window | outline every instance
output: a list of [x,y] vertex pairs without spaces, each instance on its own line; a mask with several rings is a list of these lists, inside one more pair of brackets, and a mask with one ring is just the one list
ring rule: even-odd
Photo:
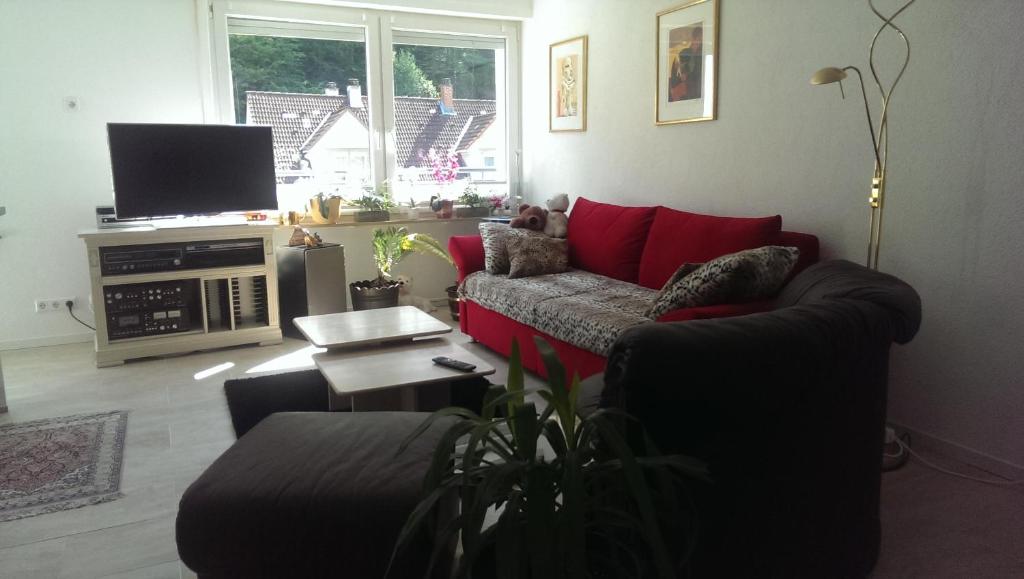
[[517,83],[516,52],[518,23],[263,0],[213,0],[210,31],[213,86],[209,97],[218,121],[272,125],[281,209],[299,209],[316,193],[335,194],[352,201],[369,188],[388,184],[396,199],[424,201],[437,194],[455,200],[471,182],[481,195],[516,195],[518,168],[518,101],[509,85]]
[[287,206],[297,206],[316,193],[334,194],[349,199],[360,197],[364,188],[374,185],[369,148],[370,130],[366,99],[361,92],[366,85],[366,49],[363,31],[357,28],[319,25],[304,25],[231,18],[227,22],[235,123],[270,125],[273,131],[279,202]]
[[[497,89],[504,86],[505,44],[502,39],[484,39],[403,31],[394,31],[393,58],[396,165],[392,182],[395,192],[403,199],[425,200],[434,195],[456,198],[471,184],[487,196],[507,193],[505,165],[496,163],[506,150],[505,95]],[[484,156],[489,156],[491,165],[485,163]]]

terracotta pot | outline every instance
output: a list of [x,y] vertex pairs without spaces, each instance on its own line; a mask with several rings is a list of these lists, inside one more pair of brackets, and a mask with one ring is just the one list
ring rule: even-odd
[[446,219],[452,217],[454,203],[450,200],[439,200],[440,209],[435,210],[435,214],[437,218],[441,218]]

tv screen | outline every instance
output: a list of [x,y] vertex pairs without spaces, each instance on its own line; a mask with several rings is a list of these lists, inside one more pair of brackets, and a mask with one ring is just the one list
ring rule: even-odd
[[227,212],[250,211],[278,209],[271,127],[257,126],[108,123],[107,127],[112,169],[116,216],[121,219],[186,215],[206,215]]

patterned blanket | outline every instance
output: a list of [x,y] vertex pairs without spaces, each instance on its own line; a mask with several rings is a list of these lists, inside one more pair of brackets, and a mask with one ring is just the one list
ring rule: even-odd
[[658,291],[580,270],[572,270],[568,272],[508,280],[507,275],[476,272],[467,277],[459,289],[460,296],[554,337],[600,355],[607,356],[613,344],[623,330],[652,320],[644,315],[653,303]]

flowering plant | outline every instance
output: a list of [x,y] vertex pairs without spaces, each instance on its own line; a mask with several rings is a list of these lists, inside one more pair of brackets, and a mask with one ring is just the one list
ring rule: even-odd
[[502,195],[494,194],[489,197],[490,205],[495,209],[502,209],[506,206],[507,202],[507,195]]
[[439,153],[432,148],[429,151],[427,159],[431,169],[434,178],[437,183],[444,185],[450,184],[456,180],[457,174],[460,167],[457,155],[445,153]]

